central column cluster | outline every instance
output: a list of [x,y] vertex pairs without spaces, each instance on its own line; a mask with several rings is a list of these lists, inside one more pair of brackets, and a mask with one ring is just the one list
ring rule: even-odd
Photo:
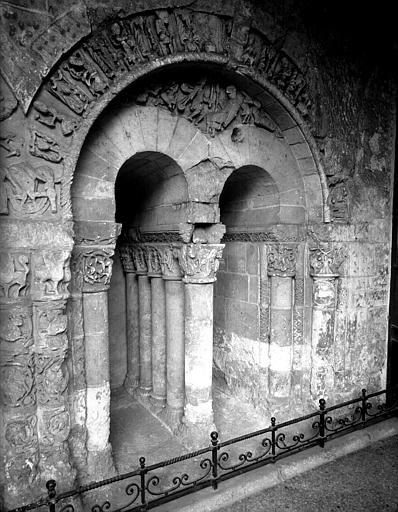
[[120,247],[120,254],[126,276],[128,366],[125,389],[158,416],[173,432],[180,433],[189,445],[207,442],[208,434],[214,427],[212,400],[213,328],[213,285],[224,245],[205,243],[140,243],[126,239]]

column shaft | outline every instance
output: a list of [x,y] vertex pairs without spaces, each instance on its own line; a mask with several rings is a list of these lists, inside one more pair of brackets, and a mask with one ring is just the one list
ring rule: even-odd
[[127,375],[124,384],[125,388],[131,393],[138,387],[140,374],[139,373],[139,369],[140,365],[139,360],[139,314],[138,283],[136,274],[130,272],[126,272],[126,285],[127,341]]
[[155,400],[163,404],[166,399],[166,321],[165,298],[165,288],[163,279],[160,277],[151,277],[151,284],[152,320],[152,390],[151,397]]
[[212,398],[212,374],[213,352],[213,283],[201,284],[186,283],[185,288],[185,382],[186,401],[184,415],[184,420],[193,423],[213,423]]
[[152,388],[152,363],[151,316],[151,289],[149,277],[145,275],[139,275],[138,278],[139,304],[139,342],[140,374],[140,380],[139,393],[143,396],[147,396],[150,392]]
[[166,354],[167,362],[167,406],[168,412],[172,414],[176,420],[180,420],[182,416],[184,404],[184,284],[180,281],[168,280],[165,282],[166,298],[166,324],[167,346]]

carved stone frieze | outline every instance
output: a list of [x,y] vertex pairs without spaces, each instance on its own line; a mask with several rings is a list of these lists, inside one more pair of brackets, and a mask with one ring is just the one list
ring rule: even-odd
[[68,410],[64,407],[59,407],[52,409],[44,409],[39,419],[39,439],[40,443],[46,446],[51,446],[63,443],[68,437],[70,429],[70,418]]
[[36,404],[36,391],[34,381],[34,360],[32,355],[19,354],[17,355],[3,357],[0,368],[2,386],[0,390],[1,401],[3,405],[16,408],[23,406],[30,406]]
[[38,441],[37,436],[37,419],[36,415],[31,415],[23,418],[17,417],[7,423],[5,427],[4,436],[10,448],[15,452],[19,453],[28,451],[37,448]]
[[297,248],[282,246],[284,245],[273,245],[268,247],[267,264],[267,271],[269,276],[292,277],[296,274],[296,270]]
[[112,271],[114,249],[111,247],[83,247],[81,246],[76,248],[72,257],[71,267],[73,279],[73,284],[72,286],[75,291],[92,292],[101,291],[109,288]]
[[20,489],[24,487],[28,484],[32,485],[38,476],[39,472],[38,473],[39,456],[37,450],[24,450],[23,453],[11,457],[6,461],[5,470],[6,477],[15,485]]
[[63,404],[65,400],[64,395],[67,388],[69,376],[67,371],[65,358],[66,356],[66,351],[57,349],[50,352],[36,353],[36,388],[37,400],[39,404],[54,406]]
[[27,161],[19,164],[15,164],[8,168],[0,168],[0,214],[18,216],[41,216],[44,214],[54,214],[58,212],[59,208],[59,201],[61,176],[56,176],[51,167],[47,166],[32,167]]
[[183,82],[172,82],[165,84],[156,84],[149,86],[146,90],[138,92],[135,97],[135,102],[140,105],[156,106],[167,109],[172,112],[183,116],[204,132],[212,136],[236,124],[256,125],[273,132],[278,128],[261,107],[261,103],[257,100],[252,98],[242,91],[237,90],[234,85],[223,85],[211,81],[204,76],[193,83]]
[[162,274],[161,261],[161,257],[162,259],[161,253],[157,247],[153,246],[145,246],[148,275],[150,277],[160,277]]
[[19,306],[13,304],[12,307],[8,306],[0,307],[0,347],[2,351],[5,351],[15,353],[25,352],[33,343],[32,313],[30,308]]
[[33,106],[37,113],[35,114],[34,119],[44,125],[50,128],[55,128],[58,122],[61,130],[61,131],[64,136],[68,136],[74,133],[80,127],[81,121],[76,119],[67,118],[56,111],[56,109],[52,107],[47,105],[41,101],[38,100],[34,102]]
[[322,309],[334,308],[336,299],[336,291],[335,278],[329,275],[328,277],[317,275],[319,276],[314,276],[313,285],[313,305],[315,308]]
[[0,253],[0,298],[11,299],[24,297],[27,293],[29,288],[28,275],[30,272],[30,259],[28,254],[20,253]]
[[7,86],[4,81],[0,77],[0,121],[4,120],[11,116],[11,115],[16,109],[18,104],[16,99]]
[[179,232],[173,231],[174,232],[145,232],[144,233],[140,232],[138,235],[140,242],[147,243],[177,243],[182,241],[182,236]]
[[65,301],[52,301],[54,302],[35,303],[33,307],[34,315],[34,319],[35,337],[37,346],[43,348],[48,348],[52,350],[66,348],[68,344],[67,333],[67,317],[65,313]]
[[42,251],[33,253],[32,259],[33,265],[33,291],[32,295],[34,299],[56,299],[67,298],[69,294],[68,287],[71,277],[69,265],[70,257],[70,252],[65,250],[57,251]]
[[33,130],[31,136],[31,140],[29,146],[29,153],[33,156],[40,158],[53,163],[59,163],[63,160],[63,156],[60,154],[60,150],[59,145],[53,138],[37,130]]
[[210,283],[216,281],[216,275],[224,246],[223,244],[183,244],[179,252],[179,260],[184,276],[183,280],[188,283]]

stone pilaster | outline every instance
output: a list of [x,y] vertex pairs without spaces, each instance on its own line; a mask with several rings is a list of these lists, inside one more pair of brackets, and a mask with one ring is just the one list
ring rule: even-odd
[[86,425],[87,429],[88,471],[89,477],[97,479],[104,478],[114,473],[113,462],[109,440],[110,426],[110,394],[109,359],[108,304],[108,292],[112,271],[112,258],[114,251],[113,245],[102,247],[76,247],[76,279],[80,281],[82,292],[83,320],[85,340],[86,398]]
[[209,433],[215,429],[212,402],[213,331],[213,285],[224,245],[218,244],[184,244],[181,248],[179,255],[180,264],[183,272],[185,285],[185,393],[186,397],[182,431],[185,443],[192,446],[200,446],[207,442]]
[[[37,494],[37,488],[40,484],[39,463],[40,458],[37,422],[37,395],[35,381],[35,364],[36,360],[34,344],[31,291],[31,256],[28,251],[1,252],[0,257],[2,273],[0,277],[0,455],[0,486],[6,508],[13,508],[30,501],[31,496]],[[0,507],[4,504],[0,501]]]
[[120,256],[125,274],[126,284],[126,293],[127,347],[127,373],[124,385],[125,388],[132,396],[138,387],[140,375],[139,368],[139,320],[138,297],[138,279],[136,275],[132,247],[127,243],[119,247]]
[[165,286],[162,274],[161,258],[162,258],[161,247],[150,245],[146,247],[148,275],[151,285],[151,309],[152,313],[151,317],[152,337],[152,381],[151,402],[155,410],[160,410],[166,403],[166,321],[165,296]]
[[270,324],[270,362],[269,383],[270,393],[273,398],[289,398],[291,389],[292,347],[293,283],[296,269],[296,252],[294,248],[280,245],[269,246],[268,255],[267,270],[271,285]]
[[175,431],[178,427],[183,415],[185,390],[184,367],[184,347],[185,343],[184,326],[184,285],[182,281],[182,276],[177,258],[179,249],[177,245],[165,245],[162,250],[162,276],[165,281],[166,313],[166,372],[167,378],[166,401],[166,406],[162,414],[162,418],[171,429]]
[[327,398],[334,385],[333,356],[333,350],[336,304],[336,282],[339,276],[338,269],[342,261],[340,255],[336,254],[332,249],[328,250],[324,247],[320,247],[310,250],[310,273],[313,281],[312,294],[311,352],[311,395],[314,400],[320,396]]

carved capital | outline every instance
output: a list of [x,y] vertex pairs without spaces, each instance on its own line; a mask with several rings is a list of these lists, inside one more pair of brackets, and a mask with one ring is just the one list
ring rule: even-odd
[[315,248],[310,249],[309,259],[310,269],[310,274],[314,277],[318,276],[328,278],[326,277],[336,278],[340,276],[339,268],[343,262],[345,256],[342,252],[336,249],[325,246],[320,246]]
[[161,252],[161,263],[162,275],[165,280],[180,280],[182,277],[181,269],[179,263],[179,258],[180,244],[170,244],[162,247]]
[[132,250],[132,255],[135,268],[137,275],[146,275],[148,271],[146,257],[146,252],[144,247],[140,244],[134,244],[131,246]]
[[131,245],[127,243],[126,243],[119,246],[119,253],[123,269],[125,273],[133,273],[136,271],[134,263],[133,252]]
[[72,258],[73,288],[77,291],[81,291],[87,293],[103,291],[108,290],[112,273],[112,269],[114,249],[111,247],[77,247]]
[[184,274],[184,281],[187,283],[213,283],[216,279],[216,275],[219,265],[219,261],[222,256],[222,251],[225,246],[222,244],[184,244],[181,248],[179,256],[180,264]]
[[267,270],[269,276],[289,277],[293,277],[296,273],[296,266],[297,250],[296,248],[288,247],[281,245],[274,245],[269,247],[267,262],[268,263]]
[[161,260],[162,256],[160,250],[156,246],[152,245],[145,246],[148,275],[150,277],[162,277],[162,271]]

